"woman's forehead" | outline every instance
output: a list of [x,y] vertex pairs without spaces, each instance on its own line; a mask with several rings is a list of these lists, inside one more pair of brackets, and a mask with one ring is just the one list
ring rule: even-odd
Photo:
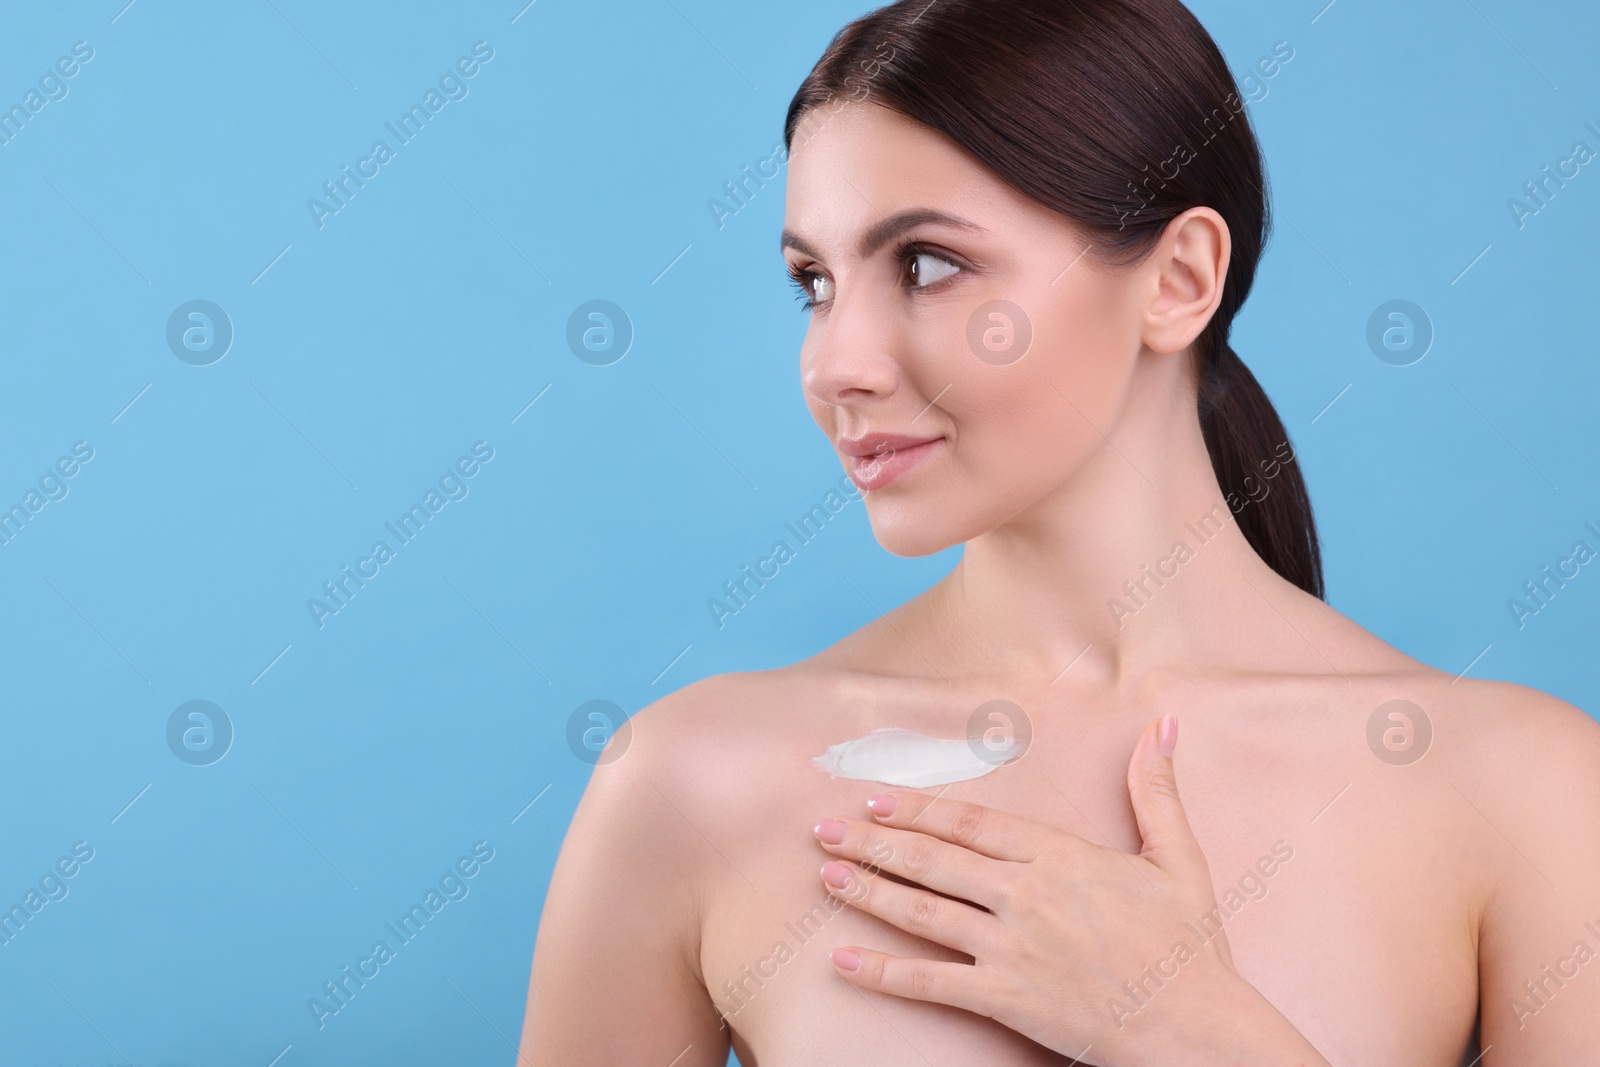
[[889,217],[918,210],[967,221],[975,228],[985,228],[1028,203],[941,133],[889,110],[877,106],[847,105],[822,116],[803,141],[799,126],[790,151],[785,197],[785,237],[794,236],[801,240],[784,244],[821,250],[825,246],[834,254],[854,254],[868,230]]

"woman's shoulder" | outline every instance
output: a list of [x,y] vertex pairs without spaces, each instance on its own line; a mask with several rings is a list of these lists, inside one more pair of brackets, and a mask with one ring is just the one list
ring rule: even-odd
[[737,801],[738,795],[774,790],[806,762],[799,757],[824,736],[848,703],[849,677],[804,661],[787,667],[713,674],[665,694],[633,714],[603,749],[588,788],[602,802],[620,807],[650,806],[646,815],[664,832],[696,832],[696,828],[727,821],[730,800],[748,812],[754,800]]
[[1586,712],[1561,698],[1526,685],[1502,681],[1456,678],[1436,687],[1440,706],[1448,716],[1447,726],[1460,734],[1458,768],[1463,775],[1512,784],[1527,797],[1536,793],[1593,798],[1600,789],[1600,723]]
[[1472,858],[1479,882],[1493,897],[1532,873],[1539,885],[1579,883],[1577,866],[1590,865],[1600,850],[1600,721],[1566,700],[1521,683],[1472,678],[1419,665],[1390,679],[1376,678],[1349,727],[1362,732],[1372,753],[1396,770],[1378,775],[1391,809],[1433,813],[1420,829],[1432,840],[1453,839],[1461,856]]
[[[1548,963],[1595,927],[1594,902],[1600,895],[1600,723],[1573,704],[1532,687],[1511,683],[1463,678],[1447,684],[1438,731],[1448,732],[1452,742],[1442,745],[1438,793],[1449,803],[1460,831],[1454,838],[1439,825],[1428,843],[1470,863],[1463,876],[1479,887],[1473,923],[1483,1003],[1514,1004],[1511,1012],[1497,1012],[1494,1025],[1484,1030],[1483,1041],[1504,1043],[1515,1049],[1523,1036],[1508,1022],[1516,1012],[1514,998],[1525,997],[1525,979],[1549,972]],[[1567,1007],[1566,1026],[1576,1026],[1584,1007],[1577,1001]],[[1544,1040],[1560,1041],[1547,1031]]]
[[833,696],[851,684],[846,673],[821,666],[813,659],[786,666],[709,675],[663,695],[630,717],[635,743],[644,742],[659,754],[709,746],[759,745],[795,722],[794,710],[809,706],[813,714],[821,712]]
[[[1535,755],[1554,744],[1573,747],[1580,759],[1585,751],[1592,757],[1600,743],[1600,722],[1573,704],[1528,685],[1468,676],[1493,646],[1455,672],[1435,667],[1409,656],[1326,603],[1312,603],[1328,653],[1321,657],[1335,681],[1364,683],[1363,695],[1390,692],[1402,697],[1408,694],[1429,714],[1445,720],[1437,725],[1457,735],[1465,755],[1483,757],[1512,754]],[[1313,637],[1314,647],[1324,643]]]

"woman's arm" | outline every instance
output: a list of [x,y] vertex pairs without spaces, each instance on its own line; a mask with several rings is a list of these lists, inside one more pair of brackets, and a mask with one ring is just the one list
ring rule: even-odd
[[1505,685],[1500,696],[1511,698],[1511,706],[1491,717],[1502,736],[1481,774],[1453,783],[1479,810],[1495,864],[1479,930],[1482,1067],[1551,1067],[1593,1061],[1600,1043],[1600,725],[1573,706],[1530,690]]
[[[724,1067],[730,1039],[698,975],[699,884],[691,866],[702,847],[659,790],[671,794],[678,785],[668,755],[675,738],[664,720],[677,718],[662,705],[682,702],[684,690],[640,712],[630,720],[631,739],[623,756],[596,768],[565,837],[552,878],[539,926],[518,1067],[558,1067],[580,1063],[635,1064],[680,1067]],[[608,753],[622,741],[620,732],[608,746]]]

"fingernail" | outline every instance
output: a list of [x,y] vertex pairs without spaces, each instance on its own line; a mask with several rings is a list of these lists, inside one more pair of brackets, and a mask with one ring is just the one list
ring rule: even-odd
[[859,970],[861,959],[858,953],[847,949],[834,949],[830,955],[830,959],[838,967],[844,970],[851,971]]
[[821,866],[821,875],[824,881],[836,888],[844,889],[848,887],[851,877],[849,869],[840,863],[830,861]]
[[1158,726],[1158,750],[1163,757],[1171,757],[1175,748],[1177,737],[1177,724],[1175,716],[1171,712],[1162,716]]
[[829,819],[818,823],[814,828],[814,834],[821,842],[829,844],[839,844],[843,842],[847,829],[845,822],[835,819]]
[[897,805],[896,798],[890,795],[880,794],[872,797],[867,801],[867,805],[874,815],[881,818],[894,815]]

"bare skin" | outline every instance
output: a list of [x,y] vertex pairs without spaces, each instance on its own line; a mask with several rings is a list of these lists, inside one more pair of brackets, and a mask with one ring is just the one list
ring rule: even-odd
[[[1149,261],[1116,275],[1073,264],[1084,239],[934,133],[872,105],[854,104],[827,116],[792,149],[786,226],[807,250],[788,249],[791,264],[825,277],[801,359],[807,401],[829,439],[879,430],[945,435],[936,455],[866,499],[875,537],[893,553],[916,556],[964,541],[962,562],[933,588],[791,668],[708,677],[641,710],[595,772],[562,849],[541,920],[521,1050],[526,1063],[608,1062],[707,1067],[724,1063],[730,1038],[745,1067],[849,1061],[887,1064],[1070,1063],[989,1019],[951,1007],[857,988],[828,961],[831,948],[856,944],[907,957],[959,961],[967,957],[828,897],[812,827],[822,817],[864,818],[878,783],[832,779],[809,765],[827,746],[890,725],[961,738],[977,706],[1003,696],[1028,714],[1034,738],[1024,758],[982,778],[924,791],[1013,813],[1131,853],[1140,849],[1126,778],[1135,738],[1164,711],[1182,724],[1174,762],[1181,799],[1221,900],[1272,855],[1274,874],[1250,883],[1225,932],[1235,968],[1332,1064],[1459,1065],[1482,1000],[1483,1065],[1579,1063],[1600,1037],[1600,958],[1574,957],[1578,941],[1599,952],[1600,860],[1600,726],[1573,706],[1524,687],[1445,674],[1414,661],[1276,575],[1243,540],[1205,456],[1185,353],[1216,308],[1230,250],[1226,225],[1202,207],[1175,221]],[[1033,320],[1036,347],[1005,368],[972,358],[963,331],[973,307],[996,297],[1015,301]],[[876,223],[912,207],[949,211],[976,228],[922,222],[907,234],[943,250],[910,269],[927,290],[911,293],[894,242],[861,256],[858,239]],[[1398,698],[1423,708],[1433,738],[1414,762],[1386,762],[1368,739],[1373,711]],[[1130,613],[1109,606],[1181,539],[1192,553]],[[1182,971],[1134,1016],[1159,1029]],[[1108,981],[1104,1002],[1127,995]]]

